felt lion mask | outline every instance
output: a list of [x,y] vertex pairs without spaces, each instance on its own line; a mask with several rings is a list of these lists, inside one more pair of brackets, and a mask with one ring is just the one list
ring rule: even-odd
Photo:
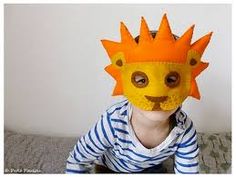
[[201,61],[201,57],[211,38],[212,32],[202,37],[195,42],[191,44],[192,34],[193,36],[194,25],[189,28],[182,36],[176,39],[172,33],[169,24],[166,14],[165,14],[162,19],[160,26],[155,36],[152,35],[144,18],[142,16],[140,30],[139,41],[135,40],[130,33],[122,21],[120,25],[121,42],[116,42],[108,40],[102,40],[102,43],[110,58],[111,62],[105,69],[116,81],[116,84],[112,95],[123,95],[134,105],[141,109],[149,111],[166,110],[171,110],[177,108],[189,95],[200,100],[200,95],[196,81],[196,77],[204,70],[208,67],[208,63]]

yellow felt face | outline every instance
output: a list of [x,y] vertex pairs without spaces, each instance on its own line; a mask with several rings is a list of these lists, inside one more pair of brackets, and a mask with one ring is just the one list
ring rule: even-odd
[[144,63],[136,63],[126,64],[121,67],[122,82],[123,88],[123,93],[128,99],[131,103],[140,108],[144,110],[171,110],[177,108],[187,97],[189,93],[191,84],[191,67],[187,64],[166,63],[150,62]]

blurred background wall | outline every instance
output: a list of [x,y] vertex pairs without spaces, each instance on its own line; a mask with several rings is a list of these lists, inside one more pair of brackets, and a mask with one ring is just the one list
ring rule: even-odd
[[202,98],[198,101],[192,98],[188,98],[183,105],[183,109],[193,120],[198,131],[205,132],[222,132],[231,130],[231,6],[223,4],[215,5],[173,4],[133,5],[102,4],[50,5],[14,5],[6,4],[5,9],[5,23],[4,27],[5,33],[5,82],[5,114],[4,125],[6,129],[14,130],[18,132],[60,136],[77,136],[86,132],[98,119],[101,114],[111,105],[125,98],[111,96],[115,81],[102,69],[111,62],[100,42],[101,39],[120,40],[119,27],[120,20],[126,24],[133,36],[138,36],[141,16],[145,17],[150,29],[157,30],[163,14],[167,13],[173,34],[181,35],[192,24],[196,23],[193,42],[210,31],[214,32],[212,40],[203,56],[203,60],[210,63],[209,67],[197,80]]

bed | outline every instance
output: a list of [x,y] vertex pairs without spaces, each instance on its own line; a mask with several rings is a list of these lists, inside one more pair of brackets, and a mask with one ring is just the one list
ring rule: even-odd
[[[38,135],[33,135],[23,134],[8,130],[4,130],[4,173],[44,173],[53,174],[64,173],[66,163],[69,153],[73,148],[78,138],[74,137],[54,137]],[[225,132],[221,133],[198,133],[198,141],[200,149],[200,154],[199,158],[200,162],[200,173],[206,173],[217,174],[215,173],[226,174],[231,173],[231,132]],[[173,173],[173,156],[165,161],[165,165],[168,170],[168,173]]]

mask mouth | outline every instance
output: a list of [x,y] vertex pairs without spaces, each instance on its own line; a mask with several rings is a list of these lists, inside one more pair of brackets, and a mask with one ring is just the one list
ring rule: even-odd
[[145,95],[146,99],[154,103],[154,105],[152,109],[152,111],[158,111],[162,110],[160,106],[160,103],[166,101],[168,98],[168,96],[164,96],[158,97],[149,96]]

